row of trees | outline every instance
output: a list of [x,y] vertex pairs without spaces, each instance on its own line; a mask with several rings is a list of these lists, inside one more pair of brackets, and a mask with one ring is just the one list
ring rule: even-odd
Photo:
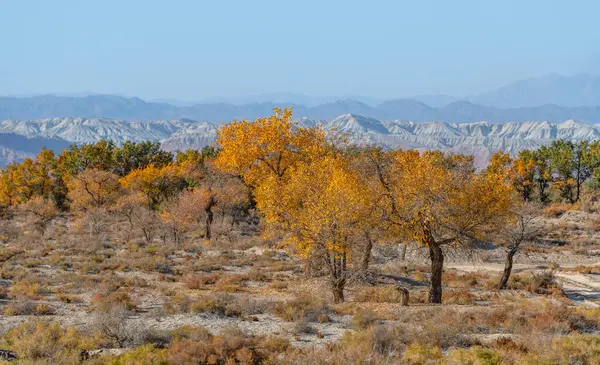
[[600,142],[596,141],[591,142],[583,141],[576,143],[570,141],[558,140],[547,146],[543,146],[536,150],[522,150],[514,163],[515,169],[515,176],[514,185],[523,200],[527,202],[535,201],[545,205],[553,201],[562,201],[570,203],[574,203],[580,200],[583,186],[587,183],[594,189],[600,188]]
[[204,218],[205,238],[210,239],[215,209],[224,214],[247,210],[249,202],[249,191],[239,178],[216,169],[212,163],[217,151],[212,146],[199,151],[191,150],[175,154],[161,150],[158,142],[126,142],[120,148],[108,141],[99,141],[98,143],[79,146],[74,145],[57,156],[52,150],[43,149],[34,159],[27,158],[23,162],[10,164],[0,172],[0,205],[4,208],[18,206],[35,216],[37,228],[42,232],[51,219],[63,211],[69,211],[85,219],[90,233],[97,233],[101,228],[102,217],[108,214],[119,215],[128,222],[130,232],[136,223],[147,222],[142,229],[147,242],[152,241],[153,217],[160,218],[169,229],[175,242],[180,243],[184,231]]
[[[211,147],[174,154],[161,150],[158,142],[126,143],[119,148],[109,141],[70,147],[59,155],[44,148],[36,158],[8,165],[0,174],[0,204],[5,207],[20,205],[38,217],[40,229],[60,210],[88,216],[89,232],[101,229],[93,217],[107,212],[121,215],[131,227],[149,214],[159,217],[172,233],[173,240],[178,243],[188,228],[203,221],[206,230],[204,236],[209,240],[215,209],[238,217],[252,207],[260,213],[266,237],[286,245],[309,262],[312,257],[321,257],[329,275],[334,301],[344,301],[344,289],[353,272],[368,267],[373,244],[405,244],[413,241],[428,249],[431,261],[430,303],[442,303],[442,273],[446,251],[453,247],[469,247],[484,241],[508,242],[510,263],[519,245],[527,236],[521,228],[525,221],[519,212],[523,203],[538,199],[544,203],[550,200],[549,190],[557,190],[560,198],[575,202],[580,196],[581,185],[597,173],[598,143],[573,143],[560,141],[536,151],[523,151],[515,161],[502,152],[493,155],[487,170],[476,171],[473,156],[444,154],[438,151],[419,152],[412,150],[389,151],[374,147],[358,148],[327,138],[322,129],[300,127],[292,121],[292,110],[276,110],[272,116],[251,122],[243,121],[231,123],[218,130],[217,149]],[[144,226],[143,233],[147,243],[152,241],[152,224]]]
[[421,153],[409,150],[386,151],[376,148],[355,149],[329,143],[323,130],[302,128],[292,122],[291,110],[276,110],[273,116],[252,122],[234,122],[219,130],[217,142],[221,148],[215,164],[225,171],[241,176],[246,184],[252,188],[257,208],[262,214],[268,236],[292,246],[298,254],[306,257],[320,252],[324,254],[329,271],[331,287],[335,302],[344,301],[344,288],[352,267],[360,266],[352,256],[355,246],[362,244],[366,247],[361,263],[368,262],[372,242],[404,243],[414,240],[429,249],[431,261],[431,284],[429,298],[430,303],[442,303],[442,275],[445,247],[469,245],[488,238],[515,219],[512,212],[517,203],[512,185],[512,166],[507,154],[498,154],[487,170],[479,173],[475,170],[472,156],[448,155],[435,151]]

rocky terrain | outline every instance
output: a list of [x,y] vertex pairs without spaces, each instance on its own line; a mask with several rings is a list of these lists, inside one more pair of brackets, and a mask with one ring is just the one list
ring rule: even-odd
[[[448,152],[474,154],[480,167],[494,151],[503,150],[514,156],[522,149],[532,149],[559,139],[574,140],[593,140],[600,137],[600,124],[592,125],[570,120],[559,123],[544,121],[493,123],[487,121],[470,123],[419,122],[396,120],[382,120],[346,113],[332,120],[320,120],[302,117],[299,121],[300,125],[311,127],[321,127],[332,133],[343,133],[353,142],[363,145],[370,144],[392,148],[439,149]],[[160,141],[164,149],[173,151],[201,147],[214,143],[219,124],[186,120],[129,121],[107,118],[51,118],[32,120],[0,120],[0,145],[2,149],[0,160],[3,164],[32,155],[42,147],[61,149],[71,143],[89,143],[108,138],[118,143],[125,141]]]

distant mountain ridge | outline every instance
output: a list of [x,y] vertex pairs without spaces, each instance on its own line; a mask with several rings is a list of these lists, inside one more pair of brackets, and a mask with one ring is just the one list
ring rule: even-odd
[[564,76],[556,74],[551,74],[544,76],[520,80],[494,90],[464,98],[473,103],[501,108],[510,108],[529,107],[550,104],[573,107],[592,106],[600,106],[600,77],[586,74],[571,76]]
[[[600,124],[592,125],[570,120],[559,123],[544,121],[493,123],[487,121],[470,123],[420,122],[397,120],[384,120],[352,114],[344,114],[328,120],[303,117],[298,120],[299,124],[306,127],[320,127],[329,133],[342,133],[348,136],[349,140],[359,145],[378,145],[388,148],[438,149],[447,152],[474,154],[479,167],[484,165],[491,154],[501,149],[514,156],[523,148],[537,148],[558,139],[578,141],[600,139]],[[161,142],[163,149],[172,151],[190,148],[198,149],[214,143],[219,124],[186,120],[127,121],[108,118],[49,118],[33,120],[0,120],[0,165],[37,153],[42,146],[60,149],[71,143],[88,143],[106,139],[121,143],[127,140],[136,141],[148,140]]]
[[[83,97],[39,96],[24,98],[0,97],[0,120],[29,120],[47,118],[61,118],[77,116],[88,118],[111,118],[129,121],[144,120],[163,120],[188,119],[216,123],[238,119],[252,119],[271,114],[273,108],[277,107],[281,108],[290,106],[290,103],[259,103],[239,105],[220,103],[197,104],[190,106],[175,106],[170,104],[147,102],[138,98],[131,98],[109,95],[90,95]],[[600,121],[600,106],[564,107],[551,104],[531,107],[507,108],[498,108],[476,104],[466,101],[456,101],[441,107],[432,107],[422,102],[411,99],[388,100],[374,106],[350,99],[346,99],[308,107],[301,104],[294,105],[294,116],[298,118],[305,117],[316,119],[333,119],[342,114],[357,114],[381,120],[408,120],[417,122],[434,121],[459,123],[480,121],[501,122],[521,122],[533,120],[545,120],[557,122],[573,119],[593,124]]]

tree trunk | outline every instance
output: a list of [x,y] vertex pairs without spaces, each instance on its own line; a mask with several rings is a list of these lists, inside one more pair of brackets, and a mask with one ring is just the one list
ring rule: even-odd
[[406,255],[408,243],[404,243],[401,248],[401,260],[404,261],[405,261],[406,257]]
[[505,266],[504,269],[503,274],[498,285],[499,290],[501,290],[505,289],[508,281],[511,274],[513,263],[513,258],[517,251],[516,247],[509,249],[506,256]]
[[368,270],[371,258],[371,253],[373,245],[372,239],[371,238],[368,232],[365,234],[366,242],[365,250],[361,266],[363,270]]
[[210,240],[212,235],[211,228],[214,218],[214,214],[212,210],[213,207],[216,203],[215,196],[211,195],[207,204],[205,208],[206,218],[205,225],[206,223],[205,239]]
[[432,240],[429,243],[430,256],[431,260],[431,284],[429,294],[429,303],[436,304],[442,304],[442,280],[443,264],[444,258],[442,250],[439,244]]
[[210,209],[206,211],[206,220],[205,224],[206,224],[205,238],[208,240],[210,240],[212,235],[211,228],[213,222],[213,218],[214,218],[212,210],[210,210]]
[[339,303],[344,302],[344,289],[346,282],[346,252],[338,253],[332,253],[326,252],[327,257],[329,262],[330,274],[330,282],[334,299],[334,303]]
[[312,277],[311,258],[310,252],[309,254],[304,260],[304,273],[306,278],[308,279]]
[[400,294],[401,298],[400,297],[400,302],[402,306],[408,306],[409,298],[409,290],[403,287],[397,286],[396,289]]
[[344,302],[344,292],[345,280],[341,280],[335,283],[332,283],[332,289],[334,298],[334,302],[335,304]]

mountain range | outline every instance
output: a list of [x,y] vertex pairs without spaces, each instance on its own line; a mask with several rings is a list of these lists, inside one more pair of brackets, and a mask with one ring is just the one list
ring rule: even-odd
[[0,165],[36,154],[42,146],[59,150],[73,143],[86,143],[108,138],[120,143],[126,140],[139,141],[146,140],[159,141],[166,150],[182,150],[188,148],[197,148],[213,143],[220,123],[240,119],[253,119],[271,114],[274,107],[294,106],[294,117],[303,125],[311,127],[318,126],[336,133],[348,133],[351,140],[359,144],[377,144],[389,148],[440,149],[449,152],[471,153],[476,156],[478,164],[483,165],[491,153],[502,149],[514,155],[524,148],[535,148],[556,139],[587,140],[600,138],[600,78],[588,75],[569,76],[550,75],[515,82],[495,90],[461,98],[439,94],[421,95],[406,99],[382,100],[361,96],[350,96],[341,100],[331,97],[322,98],[290,93],[272,93],[239,98],[215,98],[198,103],[171,100],[145,101],[140,98],[98,94],[40,95],[25,97],[0,97]]
[[[438,149],[447,152],[475,154],[477,166],[483,166],[492,153],[501,149],[515,156],[523,148],[536,148],[557,139],[578,140],[591,140],[600,138],[600,124],[591,125],[569,120],[558,123],[544,121],[499,123],[483,122],[461,123],[437,122],[419,122],[396,120],[383,120],[352,114],[345,114],[330,120],[319,120],[305,117],[298,120],[300,125],[308,127],[320,127],[329,133],[344,133],[353,142],[359,145],[378,145],[389,148]],[[108,118],[49,118],[32,120],[0,120],[0,164],[4,165],[9,162],[33,155],[43,146],[56,149],[61,149],[72,143],[88,143],[107,138],[121,144],[125,140],[138,141],[148,140],[161,142],[162,148],[171,151],[202,147],[214,143],[219,124],[186,120],[127,121]]]
[[[179,107],[169,104],[147,102],[138,98],[129,98],[107,95],[93,95],[95,96],[77,97],[38,96],[27,98],[0,98],[0,120],[39,119],[57,117],[114,118],[128,121],[172,119],[189,119],[215,123],[240,119],[253,119],[271,114],[274,107],[288,107],[292,103],[263,103],[239,105],[229,104],[200,104]],[[435,121],[460,123],[480,121],[501,122],[518,122],[536,120],[560,121],[574,119],[591,124],[600,122],[600,106],[562,107],[550,104],[535,107],[499,108],[480,105],[465,101],[457,101],[442,107],[432,107],[412,99],[405,99],[385,101],[374,107],[355,100],[348,99],[309,107],[302,105],[294,105],[294,116],[298,118],[306,117],[316,119],[332,119],[342,114],[358,114],[382,120],[408,120],[416,122]]]
[[294,106],[294,114],[296,118],[333,119],[342,114],[356,114],[383,120],[409,120],[417,122],[434,121],[460,123],[486,120],[492,122],[520,122],[534,120],[545,120],[558,122],[573,119],[592,124],[600,122],[600,78],[586,75],[568,77],[556,75],[550,75],[545,77],[522,80],[493,91],[458,99],[445,95],[421,95],[406,99],[382,100],[358,96],[339,100],[332,98],[313,98],[299,94],[285,93],[266,94],[235,99],[213,99],[200,103],[170,101],[166,102],[150,102],[134,97],[94,94],[83,96],[68,96],[42,95],[27,97],[0,97],[0,120],[9,119],[15,120],[60,117],[112,118],[130,121],[138,120],[181,119],[185,118],[208,122],[221,122],[236,119],[253,119],[270,114],[273,108]]

